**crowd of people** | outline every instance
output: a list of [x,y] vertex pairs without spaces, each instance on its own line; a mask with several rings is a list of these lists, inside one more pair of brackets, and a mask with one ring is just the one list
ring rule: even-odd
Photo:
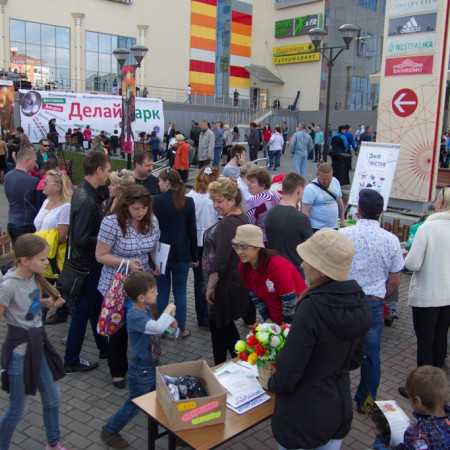
[[[10,404],[0,421],[0,449],[8,449],[16,426],[25,413],[27,395],[41,393],[47,448],[67,449],[61,441],[58,422],[59,392],[57,382],[65,373],[85,373],[96,369],[99,363],[81,358],[87,326],[90,322],[99,358],[107,360],[113,387],[130,389],[127,401],[99,431],[103,440],[115,449],[129,445],[120,432],[139,411],[132,399],[155,389],[155,370],[161,355],[160,335],[169,327],[178,328],[182,340],[196,332],[186,320],[189,272],[192,268],[197,326],[209,328],[215,365],[236,356],[235,344],[241,337],[234,321],[242,319],[250,329],[256,321],[293,325],[269,383],[269,390],[277,394],[271,428],[280,448],[338,449],[350,429],[353,413],[349,371],[361,368],[360,381],[354,397],[356,411],[364,415],[363,404],[367,394],[376,400],[382,368],[380,357],[384,303],[397,291],[404,265],[413,273],[409,297],[417,340],[417,367],[399,392],[410,397],[413,409],[424,417],[406,432],[404,448],[413,448],[414,442],[426,439],[430,448],[448,448],[449,434],[445,372],[441,371],[447,352],[447,334],[450,323],[450,243],[450,189],[441,190],[436,201],[435,212],[418,230],[405,263],[398,237],[379,227],[384,198],[374,190],[364,189],[359,193],[358,220],[355,226],[346,226],[341,187],[331,164],[321,162],[324,137],[320,126],[300,124],[289,145],[295,171],[272,178],[289,141],[286,123],[261,130],[253,123],[247,140],[248,150],[240,144],[239,130],[217,122],[193,122],[189,137],[178,132],[172,122],[166,131],[166,154],[174,153],[170,165],[155,176],[151,172],[159,152],[135,152],[132,170],[111,171],[111,159],[101,146],[87,153],[83,161],[83,179],[75,189],[49,147],[50,139],[41,140],[37,151],[21,136],[20,150],[14,153],[16,167],[5,175],[5,192],[9,203],[8,231],[14,244],[15,262],[0,284],[0,316],[4,316],[9,327],[2,353],[2,383],[10,394]],[[124,310],[118,331],[108,337],[98,332],[103,302],[116,285],[122,273]],[[60,359],[42,326],[69,322],[64,359]],[[357,151],[357,142],[370,138],[370,127],[358,131],[356,141],[345,135],[353,130],[344,126],[331,138]],[[155,253],[160,244],[170,245],[165,271],[155,265]],[[196,153],[199,168],[192,190],[186,189],[186,175]],[[308,157],[318,162],[316,178],[307,184],[304,174]],[[268,170],[252,162],[260,149],[271,161]],[[41,308],[55,308],[53,315],[42,316]],[[168,302],[172,290],[174,304]],[[431,381],[438,387],[429,389]]]

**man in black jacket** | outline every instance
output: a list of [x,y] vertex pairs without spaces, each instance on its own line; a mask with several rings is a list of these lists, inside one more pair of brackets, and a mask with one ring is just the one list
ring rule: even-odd
[[96,262],[95,255],[97,236],[103,216],[102,204],[106,197],[102,188],[107,182],[111,166],[109,157],[102,152],[92,150],[83,161],[84,178],[76,190],[71,203],[70,222],[70,261],[83,270],[90,270],[84,293],[75,302],[67,340],[64,364],[67,373],[84,372],[97,368],[98,364],[80,359],[80,353],[86,331],[88,321],[90,321],[94,337],[100,353],[100,359],[107,359],[107,338],[101,336],[97,333],[96,329],[102,302],[102,297],[98,291],[97,287],[102,267]]
[[247,141],[249,149],[250,157],[250,161],[253,161],[257,159],[258,152],[259,148],[260,136],[255,122],[251,122],[253,123],[250,123],[250,133]]
[[36,153],[36,163],[38,171],[41,171],[44,163],[45,162],[49,159],[57,159],[56,155],[51,151],[49,149],[49,141],[46,139],[42,138],[39,142],[39,149]]

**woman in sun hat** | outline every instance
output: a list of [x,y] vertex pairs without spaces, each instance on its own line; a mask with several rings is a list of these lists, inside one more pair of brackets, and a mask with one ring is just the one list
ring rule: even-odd
[[368,300],[356,281],[347,279],[355,248],[348,238],[333,229],[325,228],[320,230],[296,249],[303,261],[302,267],[311,285],[302,295],[285,345],[278,358],[276,371],[268,381],[269,391],[277,393],[272,421],[272,431],[281,448],[302,448],[332,450],[339,449],[343,439],[350,430],[353,416],[349,371],[358,368],[363,361],[366,335],[371,323],[371,314]]
[[237,227],[235,237],[232,241],[232,246],[240,260],[238,269],[245,287],[249,289],[250,297],[265,322],[274,322],[280,325],[284,323],[291,323],[295,313],[295,307],[299,296],[307,287],[303,279],[293,264],[272,250],[265,248],[263,241],[263,233],[260,227],[250,224]]

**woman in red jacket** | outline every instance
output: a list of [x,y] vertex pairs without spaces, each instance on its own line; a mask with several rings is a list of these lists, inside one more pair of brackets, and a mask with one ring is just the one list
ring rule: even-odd
[[272,135],[272,131],[270,125],[271,124],[266,124],[263,131],[263,153],[265,158],[267,155],[267,149],[268,143]]
[[189,147],[185,141],[184,136],[180,134],[176,134],[176,138],[178,145],[176,152],[175,157],[173,168],[178,171],[183,182],[186,183],[188,179],[189,169]]
[[284,323],[291,323],[294,316],[297,300],[301,293],[307,289],[305,282],[292,263],[280,256],[275,252],[264,247],[262,231],[258,226],[248,224],[237,227],[235,237],[232,241],[232,246],[240,259],[238,269],[244,285],[249,291],[250,296],[260,314],[265,322],[274,322],[280,325]]

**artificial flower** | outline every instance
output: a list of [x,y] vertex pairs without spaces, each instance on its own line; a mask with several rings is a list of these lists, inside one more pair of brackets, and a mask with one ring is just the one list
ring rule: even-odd
[[285,328],[283,332],[284,337],[287,338],[288,334],[289,334],[290,328]]
[[241,340],[239,340],[235,345],[235,349],[237,353],[244,352],[242,351],[246,350],[246,345],[245,341]]
[[268,342],[269,338],[269,334],[266,332],[258,332],[257,331],[256,336],[257,339],[260,343],[265,344]]
[[258,329],[258,331],[262,332],[270,330],[269,329],[270,324],[266,323],[261,323],[263,324],[259,324]]
[[249,356],[249,352],[246,350],[245,350],[239,353],[239,359],[243,361],[247,361]]
[[257,356],[262,357],[266,354],[266,350],[264,346],[262,344],[258,343],[255,347],[255,354],[256,352]]
[[255,365],[258,359],[258,357],[256,353],[254,352],[249,355],[247,360],[250,364]]
[[279,325],[274,323],[269,325],[269,331],[274,334],[277,335],[279,335],[281,332],[282,331],[280,326]]
[[270,338],[270,346],[276,348],[281,344],[281,340],[279,336],[277,335],[272,335]]
[[247,344],[248,346],[253,348],[258,342],[257,336],[253,335],[251,335],[247,340]]
[[259,324],[257,323],[255,323],[252,328],[251,330],[251,334],[255,334],[257,330]]

